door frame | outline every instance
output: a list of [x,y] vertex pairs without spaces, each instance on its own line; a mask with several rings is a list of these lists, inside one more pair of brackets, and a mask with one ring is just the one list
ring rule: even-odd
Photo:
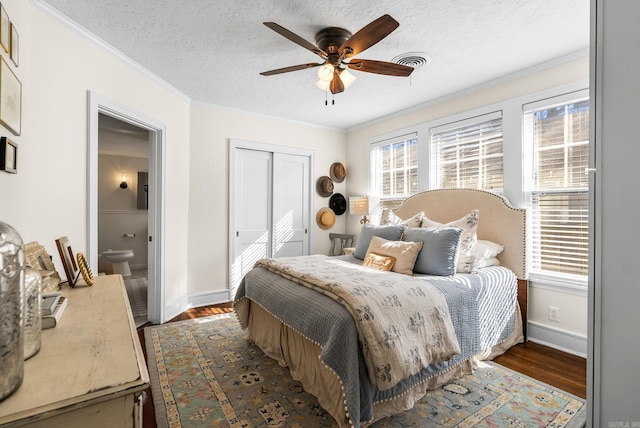
[[163,234],[164,228],[164,176],[165,140],[166,131],[164,124],[156,120],[91,91],[88,91],[87,161],[87,258],[92,270],[97,272],[98,250],[98,172],[99,114],[103,114],[149,131],[149,180],[148,233],[150,241],[148,248],[148,320],[154,324],[164,323],[165,309],[164,259],[165,255]]
[[236,175],[236,151],[239,149],[260,151],[274,153],[304,156],[309,158],[309,205],[308,210],[309,238],[309,253],[315,246],[315,229],[312,225],[312,210],[314,202],[314,180],[315,152],[311,150],[281,146],[273,144],[247,141],[235,139],[229,139],[229,168],[228,191],[229,199],[228,207],[229,211],[228,216],[228,282],[229,298],[232,302],[236,296],[231,295],[233,288],[233,265],[235,250],[235,239],[234,232],[236,229],[235,221],[236,217],[235,209],[234,178]]

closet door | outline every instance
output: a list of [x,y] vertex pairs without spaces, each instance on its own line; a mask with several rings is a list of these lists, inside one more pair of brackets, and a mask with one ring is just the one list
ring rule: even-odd
[[273,151],[241,147],[231,147],[233,154],[230,164],[229,189],[229,256],[229,282],[230,299],[234,298],[238,286],[244,276],[260,258],[309,255],[311,245],[309,225],[310,219],[310,175],[311,155],[275,152],[275,146],[269,146]]
[[309,157],[287,154],[273,153],[273,186],[272,257],[281,257],[305,255],[309,255],[309,236],[308,232],[309,206]]
[[[272,153],[256,150],[236,149],[235,158],[235,169],[234,176],[229,178],[233,183],[230,201],[234,206],[233,215],[230,224],[235,232],[232,236],[233,258],[231,262],[231,276],[233,285],[237,286],[242,278],[253,266],[256,261],[265,257],[271,257],[271,213],[272,209],[271,198],[273,166]],[[231,290],[235,295],[235,289]]]

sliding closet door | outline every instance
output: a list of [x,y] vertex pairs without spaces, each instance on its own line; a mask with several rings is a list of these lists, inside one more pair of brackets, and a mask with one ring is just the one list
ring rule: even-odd
[[271,212],[272,208],[271,197],[273,166],[273,158],[272,153],[254,150],[236,149],[234,177],[229,177],[233,184],[230,197],[235,208],[232,212],[234,217],[230,223],[233,227],[233,245],[232,276],[234,283],[238,283],[242,276],[251,269],[256,261],[262,258],[271,256],[271,225],[272,221]]
[[312,154],[286,153],[286,147],[279,151],[280,147],[232,141],[230,150],[229,203],[230,210],[229,215],[229,282],[230,299],[234,297],[242,278],[260,258],[309,255],[311,246],[309,225],[310,219],[311,170]]
[[273,242],[272,251],[273,257],[281,257],[305,255],[309,255],[309,239],[308,230],[309,208],[309,158],[304,156],[274,153],[273,158],[274,167],[273,172]]

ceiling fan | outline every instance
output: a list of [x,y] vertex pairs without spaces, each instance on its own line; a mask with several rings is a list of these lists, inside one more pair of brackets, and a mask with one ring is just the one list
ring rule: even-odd
[[399,26],[398,22],[389,15],[385,14],[367,25],[354,34],[345,29],[337,27],[330,27],[322,29],[315,34],[315,45],[274,22],[263,22],[266,26],[293,42],[321,57],[325,62],[308,63],[266,71],[259,74],[266,76],[274,75],[321,66],[318,72],[319,81],[317,85],[323,89],[330,90],[332,94],[340,93],[356,78],[346,71],[348,69],[384,75],[408,77],[415,68],[409,66],[383,61],[352,58],[377,43],[387,36]]

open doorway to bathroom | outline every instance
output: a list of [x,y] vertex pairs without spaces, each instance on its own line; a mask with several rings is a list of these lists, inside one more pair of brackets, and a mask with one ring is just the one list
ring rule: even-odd
[[148,201],[149,141],[149,131],[107,115],[100,113],[98,119],[98,272],[111,273],[118,273],[123,276],[136,326],[140,327],[148,321]]

